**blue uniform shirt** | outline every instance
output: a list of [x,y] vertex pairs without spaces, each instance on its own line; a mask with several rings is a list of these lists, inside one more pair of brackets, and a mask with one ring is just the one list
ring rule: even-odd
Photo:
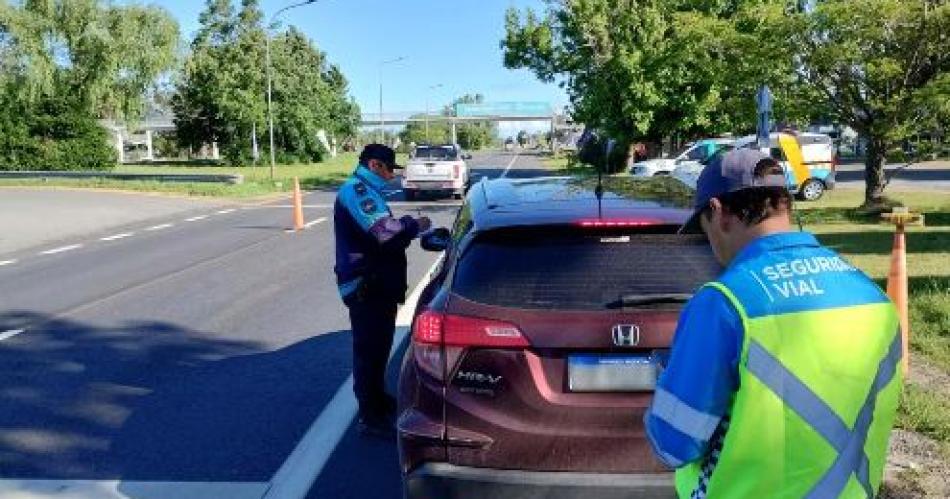
[[[645,416],[647,434],[657,456],[670,467],[679,467],[702,458],[708,453],[716,430],[724,424],[738,386],[738,365],[744,333],[740,317],[729,300],[718,290],[706,287],[701,289],[685,306],[678,323],[668,366],[658,381],[653,403]],[[761,237],[748,244],[733,260],[720,278],[728,286],[738,289],[748,286],[751,291],[742,295],[761,297],[743,305],[750,317],[887,300],[876,285],[829,249],[821,247],[813,235],[801,232],[786,232]],[[810,289],[801,289],[793,285],[795,275],[812,277]]]
[[363,165],[359,165],[351,177],[340,187],[334,207],[334,227],[336,239],[336,263],[335,270],[340,295],[347,303],[362,289],[363,298],[402,302],[407,288],[405,250],[418,233],[418,223],[410,216],[394,218],[382,192],[388,182]]

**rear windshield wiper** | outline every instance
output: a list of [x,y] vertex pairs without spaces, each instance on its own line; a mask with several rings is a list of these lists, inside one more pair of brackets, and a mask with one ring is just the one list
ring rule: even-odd
[[617,300],[607,304],[607,308],[615,309],[616,308],[630,307],[642,305],[670,303],[684,303],[690,299],[692,295],[688,293],[666,293],[664,294],[629,294],[623,295]]

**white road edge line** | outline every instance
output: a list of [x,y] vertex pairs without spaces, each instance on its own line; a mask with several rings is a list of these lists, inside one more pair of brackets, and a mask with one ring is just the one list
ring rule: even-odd
[[81,244],[76,244],[55,248],[40,252],[41,255],[50,255],[64,252],[80,248],[84,245]]
[[18,260],[14,259],[10,259],[12,260],[6,260],[0,261],[0,267],[8,265],[12,265],[18,262]]
[[98,240],[102,241],[112,241],[125,238],[130,237],[134,235],[135,234],[130,232],[128,233],[121,233],[106,237],[103,237]]
[[169,223],[163,223],[165,224],[161,224],[146,228],[145,230],[148,231],[155,231],[164,229],[169,228],[173,226],[173,224]]
[[[314,422],[270,481],[270,486],[262,499],[290,499],[306,497],[323,468],[349,427],[357,412],[357,404],[352,391],[353,377],[350,375]],[[440,256],[416,286],[398,313],[396,323],[397,327],[390,358],[395,354],[408,333],[415,307],[424,288],[438,268],[443,258]]]
[[228,214],[233,212],[237,210],[235,209],[231,208],[233,209],[226,209],[220,210],[215,213],[219,214]]
[[505,178],[510,170],[513,166],[519,157],[521,152],[517,152],[507,166],[500,176],[499,178]]
[[13,330],[9,330],[0,332],[0,341],[6,340],[26,331],[25,329],[15,329]]
[[196,216],[188,218],[183,221],[187,222],[192,222],[202,220],[208,218],[208,215],[199,215],[201,216]]
[[64,499],[155,499],[164,498],[187,499],[260,499],[267,489],[268,483],[245,482],[145,482],[110,480],[0,480],[0,496],[9,499],[45,499],[49,498]]

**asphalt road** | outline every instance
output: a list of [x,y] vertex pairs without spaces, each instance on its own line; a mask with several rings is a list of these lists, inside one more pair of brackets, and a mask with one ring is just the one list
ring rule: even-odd
[[[890,181],[888,188],[895,190],[950,190],[950,162],[941,161],[921,164],[913,164],[909,166],[901,164],[888,164],[885,168],[885,175]],[[840,164],[837,169],[836,179],[839,187],[864,189],[865,183],[865,168],[863,164]]]
[[[337,296],[333,275],[332,192],[312,192],[305,196],[305,216],[313,225],[301,234],[285,232],[291,213],[285,203],[200,209],[105,234],[79,234],[53,248],[33,248],[0,254],[0,448],[0,497],[261,497],[278,479],[300,482],[302,467],[293,465],[299,450],[325,454],[309,497],[401,497],[394,444],[357,436],[344,408],[352,401],[345,384],[350,373],[350,338],[345,310]],[[478,154],[469,164],[482,176],[531,177],[545,174],[534,155]],[[395,213],[427,214],[438,225],[450,225],[459,204],[448,199],[406,204],[395,186],[390,191]],[[437,258],[414,245],[410,254],[410,283],[420,281]],[[324,437],[339,424],[340,442]],[[400,354],[390,368],[393,384]]]

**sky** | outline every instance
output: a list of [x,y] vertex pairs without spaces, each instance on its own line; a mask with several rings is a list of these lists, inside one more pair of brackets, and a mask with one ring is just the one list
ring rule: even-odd
[[[287,11],[280,16],[284,28],[290,23],[303,30],[328,57],[331,62],[339,65],[349,82],[351,94],[365,113],[378,113],[380,72],[382,76],[384,113],[425,111],[427,97],[433,109],[449,102],[459,95],[481,93],[489,101],[546,101],[558,110],[567,104],[566,93],[555,84],[542,84],[528,70],[509,70],[504,67],[499,42],[504,35],[504,13],[508,6],[543,8],[542,0],[320,0],[314,4]],[[183,37],[189,41],[198,27],[198,16],[206,3],[202,0],[143,0],[166,8],[178,19]],[[261,0],[266,20],[277,10],[296,1],[292,0]],[[404,57],[402,61],[381,66],[379,62]]]

